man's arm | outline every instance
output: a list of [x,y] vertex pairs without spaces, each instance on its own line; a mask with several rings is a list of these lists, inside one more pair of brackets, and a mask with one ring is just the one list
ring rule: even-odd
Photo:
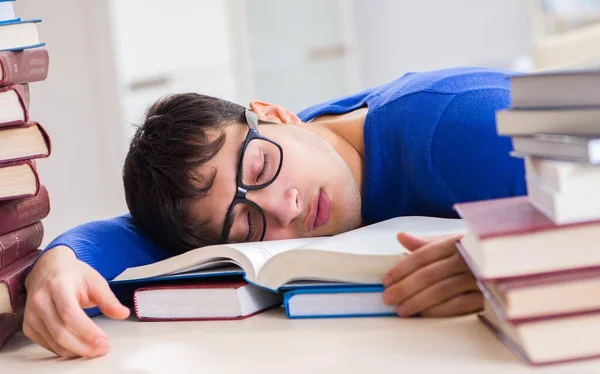
[[106,354],[109,348],[107,335],[87,316],[83,309],[95,308],[109,318],[118,319],[128,318],[130,311],[122,305],[108,286],[107,279],[112,279],[127,267],[143,265],[166,258],[167,253],[144,236],[134,224],[130,216],[126,215],[103,221],[90,222],[71,229],[53,241],[35,263],[26,280],[27,298],[23,328],[25,335],[44,347],[62,357],[94,357]]
[[107,280],[111,280],[127,268],[144,265],[162,260],[168,257],[168,253],[163,249],[154,243],[140,231],[129,214],[110,219],[89,222],[73,228],[64,233],[52,241],[46,248],[44,253],[58,246],[64,246],[73,250],[77,259],[88,264],[97,271]]

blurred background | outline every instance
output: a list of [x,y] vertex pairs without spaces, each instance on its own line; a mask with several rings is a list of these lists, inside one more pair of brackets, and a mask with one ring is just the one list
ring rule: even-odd
[[144,111],[155,99],[169,92],[195,91],[221,97],[245,105],[254,98],[274,102],[296,111],[315,103],[351,93],[392,80],[409,71],[421,71],[463,65],[489,66],[528,72],[546,69],[596,65],[600,57],[600,1],[592,0],[271,0],[17,0],[15,10],[22,19],[41,18],[40,35],[50,52],[50,72],[46,82],[31,85],[31,117],[45,125],[53,141],[53,153],[50,158],[39,162],[41,177],[50,192],[52,208],[50,215],[44,222],[46,229],[44,245],[66,229],[86,221],[111,217],[126,212],[121,179],[121,168],[135,124],[140,122]]

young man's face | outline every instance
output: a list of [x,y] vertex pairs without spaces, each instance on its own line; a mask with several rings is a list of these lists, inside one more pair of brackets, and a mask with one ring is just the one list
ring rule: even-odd
[[[283,163],[280,171],[273,183],[262,189],[247,192],[246,198],[259,206],[264,213],[266,220],[266,229],[264,240],[273,240],[331,235],[347,231],[361,226],[361,200],[360,189],[355,178],[346,163],[328,142],[312,131],[305,129],[302,124],[277,124],[275,125],[259,125],[258,131],[261,135],[278,143],[283,149]],[[226,138],[225,144],[213,160],[198,170],[202,176],[209,176],[216,171],[214,183],[208,196],[192,203],[191,217],[199,222],[211,221],[207,224],[213,237],[220,238],[226,214],[235,194],[238,162],[242,145],[248,132],[248,127],[244,125],[232,125],[225,128]],[[248,240],[252,224],[248,222],[252,216],[241,207],[236,212],[229,237],[235,242]],[[262,162],[257,162],[256,174],[261,172]]]

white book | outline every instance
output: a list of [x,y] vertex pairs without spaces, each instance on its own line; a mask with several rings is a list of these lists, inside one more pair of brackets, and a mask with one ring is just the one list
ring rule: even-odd
[[0,22],[18,21],[18,17],[15,14],[13,5],[15,1],[0,1]]
[[496,112],[496,128],[499,135],[509,136],[528,135],[543,133],[571,135],[600,135],[600,107],[593,107],[589,108],[573,108],[541,109],[537,110],[533,109],[523,109],[525,110],[511,109],[503,110]]
[[547,159],[536,157],[525,157],[525,165],[526,175],[534,178],[543,184],[555,190],[560,193],[581,193],[585,194],[598,192],[598,187],[600,184],[600,167],[588,164],[584,164],[573,162]]
[[288,318],[364,317],[387,316],[396,315],[396,305],[386,305],[383,301],[383,287],[379,286],[358,286],[319,288],[300,288],[285,293],[284,298],[284,305]]
[[527,182],[528,198],[532,205],[557,224],[567,224],[600,220],[600,196],[597,192],[593,193],[561,193],[547,186],[532,176],[527,176]]
[[558,108],[577,107],[600,106],[600,69],[583,69],[579,70],[566,70],[543,72],[511,76],[511,108]]
[[600,137],[577,136],[548,134],[538,134],[531,136],[520,136],[512,138],[513,147],[515,155],[522,155],[542,157],[558,160],[595,164],[600,164]]
[[316,281],[341,282],[368,284],[380,284],[385,273],[396,263],[409,253],[397,240],[397,233],[405,232],[418,236],[442,236],[465,232],[465,225],[463,220],[413,216],[395,218],[330,237],[323,237],[208,246],[192,250],[156,263],[127,269],[115,278],[112,283],[127,282],[188,275],[201,277],[205,272],[215,276],[221,271],[231,272],[232,268],[243,272],[247,281],[271,290],[277,290],[281,287],[292,282],[309,280]]
[[41,20],[38,19],[34,20],[21,21],[13,23],[0,23],[0,51],[5,50],[19,50],[41,46],[45,44],[40,42],[37,25]]

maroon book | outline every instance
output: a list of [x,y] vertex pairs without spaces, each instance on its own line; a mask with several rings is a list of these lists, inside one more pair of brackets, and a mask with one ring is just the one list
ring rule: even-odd
[[0,349],[22,328],[24,313],[24,308],[21,308],[18,312],[13,314],[0,316]]
[[[0,179],[4,178],[10,178],[10,172],[8,177],[4,175],[6,171],[15,172],[11,169],[20,168],[25,168],[30,177],[20,181],[18,192],[11,190],[10,192],[4,191],[0,187],[0,204],[4,204],[4,201],[14,201],[12,200],[28,197],[32,197],[38,195],[40,191],[40,180],[38,171],[34,160],[28,160],[24,161],[20,161],[4,163],[0,162]],[[2,217],[4,213],[0,212],[0,217]],[[12,182],[13,186],[17,184],[16,182]],[[0,228],[4,224],[0,222]],[[19,175],[23,175],[20,172]]]
[[542,366],[554,364],[558,364],[585,360],[599,358],[600,354],[591,354],[565,359],[561,359],[538,362],[534,362],[520,345],[509,336],[492,324],[492,322],[483,314],[479,314],[478,317],[481,322],[491,331],[492,331],[501,342],[518,358],[524,362],[533,366]]
[[[133,297],[135,314],[140,321],[191,321],[214,320],[231,320],[244,319],[281,304],[281,299],[279,295],[259,288],[244,281],[223,281],[218,279],[189,284],[174,284],[143,287],[135,290]],[[236,305],[235,310],[231,309],[231,305]],[[210,302],[202,302],[202,300],[210,300]]]
[[[3,122],[0,122],[0,127],[17,126],[23,125],[29,121],[29,105],[30,99],[29,92],[29,88],[27,84],[14,84],[16,85],[4,86],[0,86],[0,96],[8,95],[9,91],[14,91],[16,94],[16,99],[15,105],[20,106],[20,110],[19,110],[17,115],[9,120],[3,120]],[[11,102],[8,99],[6,106]]]
[[45,129],[40,123],[34,122],[28,122],[21,126],[14,126],[7,128],[3,128],[0,125],[0,147],[2,147],[3,143],[11,142],[12,143],[18,141],[13,138],[19,139],[23,142],[28,141],[35,143],[36,146],[35,151],[27,152],[22,151],[20,148],[10,151],[6,157],[0,160],[0,165],[5,164],[13,163],[17,161],[22,161],[48,157],[51,153],[52,149],[52,145],[50,137]]
[[578,223],[557,225],[529,203],[527,196],[516,197],[506,198],[456,204],[454,208],[458,213],[468,224],[473,233],[480,239],[486,239],[554,230],[586,225],[598,225],[600,221],[591,221]]
[[8,233],[32,224],[47,217],[50,211],[50,201],[48,192],[45,186],[40,185],[38,193],[34,196],[0,202],[0,235]]
[[0,270],[15,262],[17,260],[38,249],[42,242],[44,234],[43,222],[39,221],[38,222],[0,236]]
[[44,80],[47,78],[49,67],[49,56],[48,51],[44,48],[37,48],[33,49],[28,49],[20,51],[0,51],[0,86],[5,86],[9,85],[35,82]]
[[0,300],[5,300],[3,303],[7,305],[0,304],[0,310],[12,313],[18,310],[21,303],[20,296],[25,293],[25,279],[31,267],[41,252],[42,251],[35,251],[17,260],[5,268],[0,270]]

